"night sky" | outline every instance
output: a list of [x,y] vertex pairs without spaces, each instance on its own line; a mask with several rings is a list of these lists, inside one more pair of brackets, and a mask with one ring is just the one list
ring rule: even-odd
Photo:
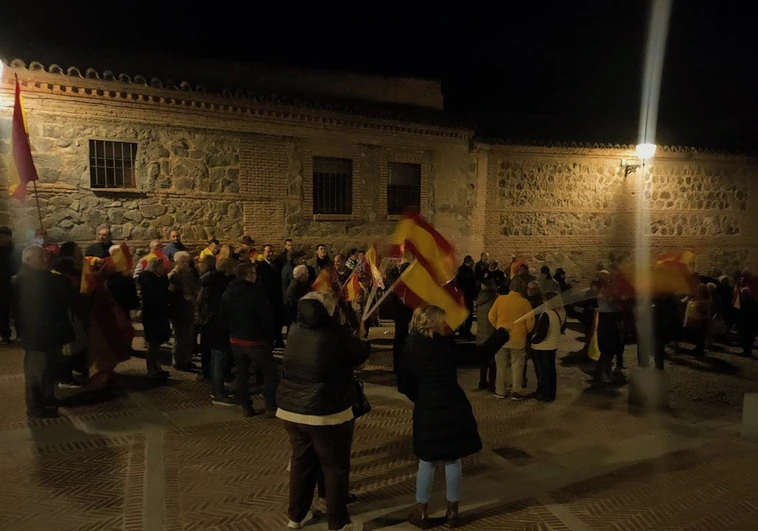
[[[0,55],[34,59],[38,50],[53,51],[60,64],[87,67],[72,60],[76,48],[148,53],[157,51],[174,55],[437,78],[442,80],[447,112],[479,125],[479,134],[513,139],[636,143],[640,101],[640,85],[649,5],[646,0],[565,0],[521,2],[451,2],[449,8],[439,8],[441,2],[313,3],[305,9],[288,4],[286,10],[266,10],[249,1],[236,8],[233,2],[203,3],[200,10],[187,3],[164,6],[158,2],[134,2],[134,7],[108,8],[106,3],[57,3],[45,10],[36,2],[5,8],[0,20]],[[750,2],[735,0],[674,0],[663,78],[657,143],[755,151],[758,144],[758,32]],[[142,74],[161,76],[147,67]]]

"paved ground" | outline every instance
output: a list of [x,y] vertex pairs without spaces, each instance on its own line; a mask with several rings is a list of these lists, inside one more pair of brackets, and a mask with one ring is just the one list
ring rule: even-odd
[[[551,405],[500,401],[479,390],[470,393],[486,450],[464,462],[465,500],[462,505],[467,530],[758,530],[758,446],[738,438],[742,392],[758,390],[758,362],[724,352],[700,362],[680,353],[668,369],[674,378],[673,411],[662,415],[644,415],[627,410],[625,387],[589,388],[580,366],[559,367],[559,400]],[[207,386],[188,375],[174,374],[169,385],[152,389],[143,378],[143,361],[135,359],[120,366],[116,392],[108,400],[64,409],[65,418],[29,423],[24,418],[20,351],[0,349],[0,471],[5,481],[0,493],[0,530],[282,530],[286,521],[288,444],[278,421],[261,418],[243,419],[238,411],[210,406]],[[364,530],[411,529],[404,521],[413,500],[416,461],[412,453],[410,404],[393,390],[388,353],[381,345],[387,329],[373,332],[378,347],[365,371],[373,411],[356,425],[351,486],[360,499],[351,511]],[[477,381],[474,369],[461,369],[462,386],[471,390]],[[438,481],[433,508],[439,517],[445,504],[442,482]],[[569,332],[559,357],[579,348],[575,333]],[[326,530],[324,521],[309,528]],[[633,351],[626,356],[631,366]]]

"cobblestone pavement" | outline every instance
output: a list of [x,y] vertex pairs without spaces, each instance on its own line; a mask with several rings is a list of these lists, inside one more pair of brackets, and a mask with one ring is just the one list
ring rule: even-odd
[[[700,362],[680,353],[669,366],[674,382],[671,412],[662,415],[632,413],[626,406],[625,387],[587,388],[586,376],[577,365],[559,366],[559,400],[552,404],[500,401],[481,391],[469,392],[486,449],[464,461],[464,530],[754,530],[758,528],[758,446],[738,437],[741,393],[756,389],[758,362],[724,352]],[[144,378],[144,362],[136,358],[120,366],[114,392],[106,399],[63,408],[64,418],[29,422],[24,417],[20,350],[0,349],[0,471],[5,481],[0,493],[0,529],[17,531],[152,530],[282,530],[286,522],[288,443],[278,421],[257,417],[245,420],[237,409],[210,406],[207,386],[190,375],[174,373],[168,385],[153,388]],[[356,424],[351,488],[360,499],[351,509],[358,530],[411,529],[405,520],[414,496],[416,461],[412,452],[411,404],[394,390],[385,342],[391,329],[379,328],[372,332],[377,347],[364,373],[373,411]],[[438,476],[432,508],[436,518],[444,513],[444,485]],[[460,382],[469,391],[476,385],[476,369],[461,369]],[[575,332],[568,333],[559,357],[579,348]],[[308,528],[326,530],[323,519]],[[634,357],[632,350],[626,353],[629,367]]]

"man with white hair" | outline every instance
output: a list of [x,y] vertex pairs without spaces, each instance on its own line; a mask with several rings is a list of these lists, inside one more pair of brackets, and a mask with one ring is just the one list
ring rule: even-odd
[[293,279],[287,288],[285,302],[288,314],[288,325],[295,322],[297,318],[297,306],[300,299],[304,296],[308,294],[309,290],[308,282],[309,274],[307,266],[302,264],[295,267],[293,271]]
[[198,286],[196,278],[191,270],[191,255],[185,251],[179,251],[174,256],[174,269],[168,274],[170,298],[170,311],[171,321],[174,332],[174,367],[178,370],[189,373],[194,367],[191,362],[196,340],[196,335],[194,325],[194,307],[197,297]]
[[61,355],[62,347],[74,340],[74,334],[69,318],[72,301],[72,290],[65,277],[50,272],[48,254],[40,245],[34,244],[25,248],[22,254],[22,270],[16,280],[16,289],[18,295],[19,317],[17,325],[20,329],[21,342],[25,351],[24,366],[27,416],[31,418],[54,418],[59,416],[54,390],[57,370],[57,361]]
[[164,266],[167,271],[171,269],[170,261],[163,253],[163,242],[158,239],[151,241],[149,245],[149,254],[140,259],[135,266],[133,277],[136,280],[145,268],[150,259],[155,258],[161,258],[164,262]]

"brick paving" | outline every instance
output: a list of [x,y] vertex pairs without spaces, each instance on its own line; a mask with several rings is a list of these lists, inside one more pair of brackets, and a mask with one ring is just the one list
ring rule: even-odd
[[[736,358],[728,351],[712,357],[739,368],[725,372],[700,371],[695,364],[716,365],[679,355],[669,369],[675,379],[672,413],[644,415],[627,410],[625,388],[587,389],[586,377],[576,365],[559,367],[559,400],[552,404],[500,401],[481,391],[469,392],[485,446],[484,451],[464,461],[464,526],[465,530],[755,530],[758,519],[758,446],[739,438],[739,409],[733,394],[756,387],[755,360]],[[120,366],[115,391],[106,400],[62,409],[63,419],[28,422],[24,416],[20,350],[5,347],[0,352],[0,470],[6,486],[0,490],[0,530],[264,530],[283,529],[286,522],[288,443],[278,421],[261,418],[244,419],[236,409],[210,406],[208,387],[190,375],[174,373],[165,387],[152,387],[142,378],[144,361],[135,358]],[[364,373],[373,411],[356,424],[351,488],[360,498],[351,510],[359,530],[411,529],[405,521],[414,493],[416,460],[412,452],[411,404],[395,392],[384,339],[389,329],[375,329],[376,349]],[[689,387],[702,385],[707,377],[709,386],[723,385],[725,400],[705,409]],[[438,476],[432,507],[436,518],[444,512],[444,485]],[[462,368],[459,380],[468,391],[475,387],[476,369]],[[579,347],[574,334],[568,334],[560,356]],[[308,527],[315,530],[327,529],[323,519]]]

